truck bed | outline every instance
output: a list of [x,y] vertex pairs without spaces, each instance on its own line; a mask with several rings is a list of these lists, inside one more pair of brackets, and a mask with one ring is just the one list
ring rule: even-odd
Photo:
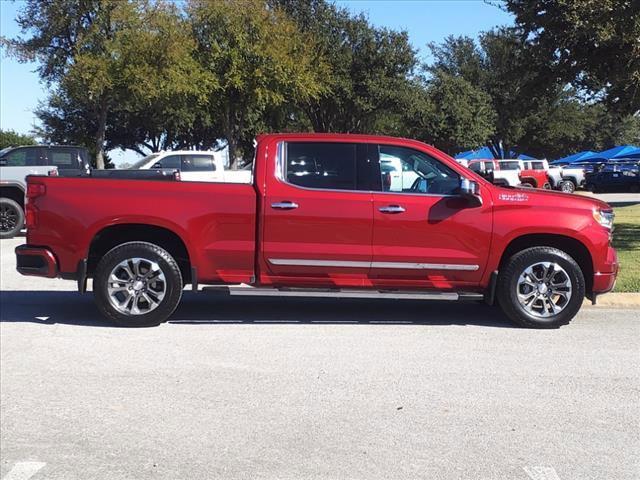
[[137,225],[145,225],[145,230],[151,239],[166,232],[180,237],[184,243],[191,263],[200,267],[196,277],[203,282],[243,283],[251,281],[254,275],[256,219],[256,195],[253,185],[112,178],[108,175],[103,178],[85,177],[30,177],[29,184],[44,184],[45,193],[32,200],[36,213],[35,225],[28,226],[27,244],[50,246],[57,254],[61,275],[72,276],[78,270],[78,262],[88,259],[90,245],[93,239],[106,234],[118,236],[118,230]]

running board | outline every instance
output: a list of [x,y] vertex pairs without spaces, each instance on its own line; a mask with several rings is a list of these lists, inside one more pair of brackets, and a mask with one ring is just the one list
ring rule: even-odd
[[265,287],[227,286],[210,286],[201,288],[205,292],[236,296],[295,297],[374,299],[423,300],[437,300],[456,301],[460,300],[475,301],[480,301],[484,298],[482,293],[470,292],[446,292],[424,291],[387,290],[330,289],[279,288]]

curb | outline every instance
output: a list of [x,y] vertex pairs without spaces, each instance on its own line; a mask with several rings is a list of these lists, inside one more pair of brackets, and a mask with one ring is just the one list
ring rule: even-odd
[[640,310],[640,293],[632,292],[622,292],[618,293],[608,293],[597,297],[597,304],[593,306],[590,300],[586,300],[583,304],[584,307],[595,308],[628,308]]

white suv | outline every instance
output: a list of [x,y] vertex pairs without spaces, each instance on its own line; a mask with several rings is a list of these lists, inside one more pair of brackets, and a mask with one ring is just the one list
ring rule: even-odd
[[179,151],[164,151],[151,154],[135,163],[130,169],[140,169],[167,168],[180,170],[180,178],[184,181],[213,182],[244,183],[251,183],[251,171],[243,170],[224,170],[224,162],[219,152],[209,151],[177,150]]

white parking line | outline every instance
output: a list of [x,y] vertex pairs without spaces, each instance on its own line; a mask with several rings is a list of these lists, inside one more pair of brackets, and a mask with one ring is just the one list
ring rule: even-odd
[[46,463],[40,462],[34,462],[31,461],[27,462],[17,462],[9,472],[4,476],[2,480],[28,480],[47,464]]
[[537,466],[533,467],[522,467],[527,474],[532,480],[560,480],[559,476],[553,467],[548,467]]

